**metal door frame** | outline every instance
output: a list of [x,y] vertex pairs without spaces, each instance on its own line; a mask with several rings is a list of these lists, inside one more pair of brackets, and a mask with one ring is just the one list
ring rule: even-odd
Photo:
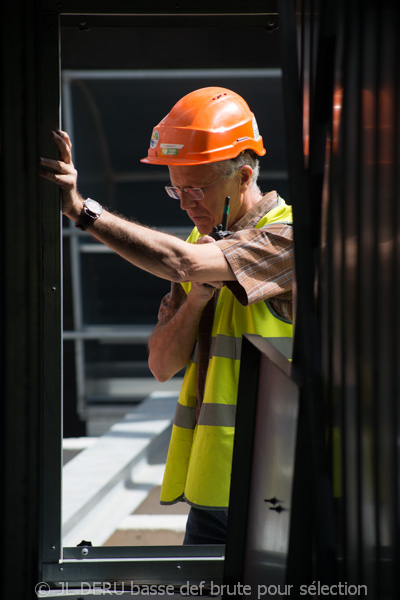
[[[43,211],[44,255],[43,271],[47,284],[49,298],[45,305],[46,323],[43,340],[46,397],[52,398],[50,411],[48,402],[43,403],[41,506],[42,533],[39,552],[39,566],[42,580],[60,586],[71,583],[129,579],[139,583],[169,582],[174,585],[182,585],[189,580],[194,583],[204,581],[222,582],[225,547],[151,547],[145,548],[123,547],[89,547],[61,548],[62,403],[56,400],[62,397],[61,367],[62,363],[61,334],[62,329],[61,272],[61,234],[59,204],[55,199],[59,192],[46,182],[42,182],[41,189],[43,203],[52,210]],[[40,136],[44,141],[41,153],[48,156],[55,155],[47,132],[59,127],[60,109],[60,23],[81,27],[90,27],[103,25],[126,26],[229,26],[236,27],[251,26],[260,27],[264,18],[265,29],[273,29],[277,18],[275,1],[254,2],[252,9],[236,8],[229,2],[210,2],[208,7],[192,9],[187,1],[184,7],[176,2],[166,9],[165,2],[154,2],[150,14],[147,2],[132,2],[121,0],[117,3],[93,1],[82,2],[43,0],[40,10],[40,20],[42,30],[39,62],[42,75],[40,82],[40,94],[43,100],[41,108],[42,115]],[[153,572],[157,561],[157,575]]]

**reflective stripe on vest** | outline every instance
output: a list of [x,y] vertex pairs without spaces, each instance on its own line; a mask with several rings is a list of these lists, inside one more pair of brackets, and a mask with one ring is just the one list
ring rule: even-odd
[[[198,425],[205,425],[216,426],[235,427],[236,405],[221,404],[213,403],[204,403],[199,418]],[[194,429],[196,424],[196,408],[192,407],[184,406],[178,403],[174,418],[174,425],[183,428]]]
[[[268,338],[286,357],[291,358],[292,325],[277,315],[268,302],[259,302],[245,307],[238,302],[227,287],[223,287],[220,292],[214,316],[211,347],[204,394],[204,398],[197,425],[196,416],[197,347],[187,367],[176,410],[161,493],[161,502],[167,504],[183,499],[195,506],[212,509],[227,508],[229,503],[230,476],[233,446],[242,335],[248,332]],[[291,223],[291,209],[282,201],[257,223],[257,228],[273,223]],[[196,228],[187,241],[195,243],[199,236]],[[190,284],[182,284],[187,294],[190,290]]]
[[[210,358],[216,356],[228,358],[236,360],[240,360],[242,342],[242,338],[230,337],[219,333],[216,337],[212,338],[210,352]],[[292,356],[292,337],[268,337],[268,341],[282,354],[290,360]],[[192,362],[197,364],[198,350],[198,344],[197,342],[192,357]]]

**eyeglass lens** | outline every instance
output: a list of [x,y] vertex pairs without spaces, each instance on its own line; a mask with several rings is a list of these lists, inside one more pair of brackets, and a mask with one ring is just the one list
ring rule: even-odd
[[171,186],[164,186],[169,196],[175,199],[180,199],[182,191],[184,192],[192,198],[196,200],[200,200],[200,199],[204,198],[204,194],[202,188],[185,188],[181,189]]

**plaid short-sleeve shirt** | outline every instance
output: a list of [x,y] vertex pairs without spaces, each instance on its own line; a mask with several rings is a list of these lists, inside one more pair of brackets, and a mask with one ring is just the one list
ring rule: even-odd
[[267,194],[232,227],[232,235],[218,243],[226,259],[230,265],[236,277],[236,281],[229,281],[225,283],[241,304],[247,305],[268,299],[276,312],[282,317],[292,320],[293,249],[293,227],[289,224],[271,224],[255,230],[255,225],[271,210],[276,207],[279,201],[279,197],[274,190]]

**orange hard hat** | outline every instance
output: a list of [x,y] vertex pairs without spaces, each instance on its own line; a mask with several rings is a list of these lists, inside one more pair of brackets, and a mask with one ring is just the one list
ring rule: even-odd
[[259,133],[255,117],[244,99],[233,91],[218,87],[208,87],[191,92],[176,103],[172,109],[153,130],[147,157],[140,162],[163,165],[191,165],[204,164],[234,158],[247,149],[251,149],[261,156],[265,154],[262,138]]

